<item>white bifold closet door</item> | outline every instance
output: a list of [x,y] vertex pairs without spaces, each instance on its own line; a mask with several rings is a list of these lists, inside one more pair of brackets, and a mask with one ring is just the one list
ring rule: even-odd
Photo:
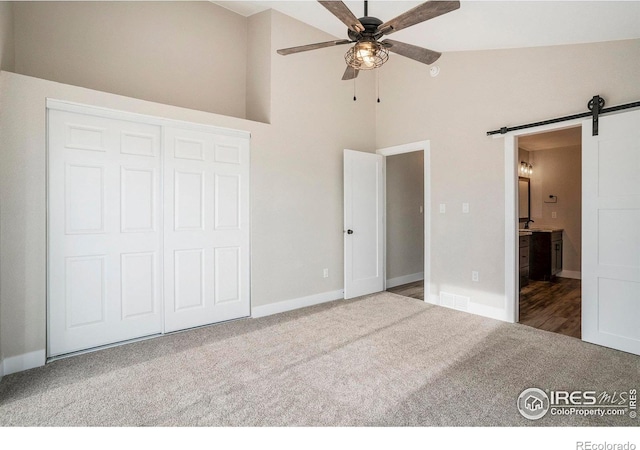
[[249,147],[247,139],[168,127],[164,131],[164,197],[165,231],[164,240],[165,260],[164,271],[165,315],[165,332],[173,331],[250,315],[249,250]]
[[249,140],[247,134],[191,124],[175,125],[170,121],[76,106],[69,111],[63,107],[48,109],[49,204],[48,210],[48,357],[56,356],[137,338],[250,316],[249,179]]
[[48,355],[53,356],[162,332],[161,282],[162,256],[162,223],[159,205],[161,176],[160,127],[151,125],[54,110],[48,110],[49,148],[48,325]]

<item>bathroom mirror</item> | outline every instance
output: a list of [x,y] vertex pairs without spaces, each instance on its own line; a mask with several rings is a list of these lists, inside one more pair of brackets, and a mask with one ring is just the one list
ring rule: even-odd
[[524,222],[530,220],[530,179],[523,177],[519,177],[518,185],[519,189],[519,221]]

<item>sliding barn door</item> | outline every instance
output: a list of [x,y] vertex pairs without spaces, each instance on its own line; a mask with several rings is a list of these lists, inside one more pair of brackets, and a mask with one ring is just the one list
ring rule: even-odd
[[164,289],[165,299],[165,332],[173,331],[246,316],[250,316],[249,248],[249,139],[175,128],[164,128],[165,154],[164,158],[165,228],[164,244],[165,252]]
[[591,136],[591,122],[583,122],[583,197],[582,326],[582,337],[586,341],[640,355],[640,110],[600,117],[599,136]]
[[160,128],[156,126],[49,109],[48,116],[49,200],[48,271],[48,355],[53,356],[162,332],[161,277],[160,139]]

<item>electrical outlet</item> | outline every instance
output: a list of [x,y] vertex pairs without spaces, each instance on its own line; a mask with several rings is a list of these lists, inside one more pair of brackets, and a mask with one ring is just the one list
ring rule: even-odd
[[557,212],[553,211],[551,214],[552,219],[556,219],[557,217]]
[[479,272],[477,271],[472,271],[472,281],[477,282],[479,281]]
[[328,278],[329,276],[329,270],[330,269],[327,268],[323,269],[323,276],[324,278]]
[[469,203],[463,203],[462,206],[462,213],[469,213]]
[[443,214],[446,213],[446,204],[442,203],[439,206],[439,212]]

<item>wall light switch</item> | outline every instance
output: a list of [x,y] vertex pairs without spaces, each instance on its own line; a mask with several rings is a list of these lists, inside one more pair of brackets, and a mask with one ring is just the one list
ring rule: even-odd
[[443,214],[446,213],[446,204],[442,203],[439,206],[439,212]]
[[557,217],[557,211],[556,213],[555,211],[551,213],[551,217],[554,219],[558,218]]
[[419,213],[422,214],[423,212],[423,206],[419,206]]
[[323,269],[323,276],[324,278],[328,278],[329,276],[329,272],[328,268],[324,268],[326,269]]
[[469,203],[463,203],[462,206],[462,213],[469,213]]

